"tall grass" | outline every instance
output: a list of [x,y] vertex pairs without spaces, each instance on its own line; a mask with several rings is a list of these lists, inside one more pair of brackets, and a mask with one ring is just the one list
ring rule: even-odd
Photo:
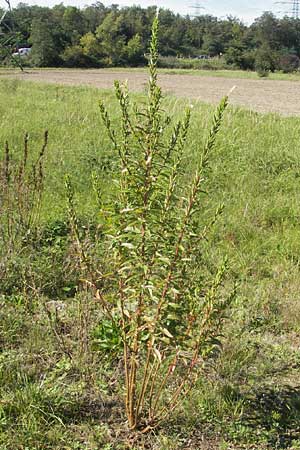
[[31,156],[29,152],[29,136],[27,132],[24,137],[23,150],[20,162],[13,161],[8,141],[5,142],[3,155],[0,161],[0,186],[1,222],[1,231],[2,237],[5,242],[6,252],[13,251],[21,239],[26,239],[27,234],[34,233],[39,220],[44,184],[44,155],[46,150],[48,138],[48,132],[44,133],[44,142],[35,161],[28,160]]

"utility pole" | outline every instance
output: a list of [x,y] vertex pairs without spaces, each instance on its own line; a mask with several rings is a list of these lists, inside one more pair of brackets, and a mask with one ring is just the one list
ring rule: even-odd
[[296,19],[300,18],[299,17],[299,4],[300,4],[299,0],[293,0],[292,11],[293,17]]
[[288,0],[286,1],[282,1],[276,2],[276,4],[285,5],[286,5],[290,8],[289,9],[288,11],[284,11],[284,14],[288,14],[289,15],[295,19],[299,19],[300,11],[300,0]]
[[196,1],[196,2],[191,5],[190,6],[193,12],[193,14],[191,14],[191,17],[194,18],[200,17],[202,15],[202,11],[206,8],[203,6],[202,6],[199,0]]

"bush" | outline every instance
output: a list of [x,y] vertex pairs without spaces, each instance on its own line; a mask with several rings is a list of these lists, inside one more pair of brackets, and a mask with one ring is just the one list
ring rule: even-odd
[[126,61],[130,66],[142,65],[146,62],[145,59],[143,50],[143,46],[141,37],[137,34],[131,38],[128,42],[125,49]]
[[246,51],[244,48],[230,47],[227,51],[225,55],[225,60],[228,65],[232,68],[236,68],[244,70],[252,70],[254,69],[255,61],[255,53],[252,51]]
[[63,59],[65,67],[81,67],[85,68],[90,67],[100,67],[101,65],[97,59],[93,57],[89,56],[85,53],[83,48],[79,45],[75,45],[70,47],[67,47],[61,55],[62,61]]
[[255,69],[259,76],[262,77],[266,77],[268,76],[270,72],[274,72],[278,67],[278,56],[270,47],[266,46],[262,46],[257,50],[255,58]]
[[184,69],[207,70],[219,70],[232,69],[232,66],[228,65],[223,58],[199,59],[193,58],[187,59],[189,58],[180,58],[173,56],[159,56],[158,61],[158,67],[164,68],[177,69]]
[[285,73],[291,73],[298,70],[300,65],[300,60],[298,56],[294,54],[288,54],[281,56],[279,60],[279,66],[281,70]]

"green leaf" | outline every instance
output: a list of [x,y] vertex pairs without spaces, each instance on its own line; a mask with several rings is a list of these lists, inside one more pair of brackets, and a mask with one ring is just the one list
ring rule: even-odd
[[173,338],[174,336],[165,328],[163,328],[162,331],[166,337],[167,336],[169,338]]

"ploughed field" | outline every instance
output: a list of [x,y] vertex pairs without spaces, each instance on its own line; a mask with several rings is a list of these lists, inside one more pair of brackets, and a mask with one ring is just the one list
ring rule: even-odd
[[[244,107],[259,112],[275,112],[284,115],[300,115],[300,91],[298,82],[294,81],[265,79],[229,78],[217,77],[212,75],[206,76],[190,75],[192,74],[161,73],[159,79],[160,85],[165,93],[181,97],[185,97],[215,104],[235,86],[235,90],[231,95],[231,104]],[[129,89],[139,92],[145,91],[147,82],[147,71],[127,70],[111,70],[103,69],[87,70],[53,69],[51,70],[28,70],[24,73],[18,72],[9,73],[9,76],[24,80],[69,85],[87,85],[104,89],[111,88],[115,79],[122,81],[128,80]],[[7,74],[0,78],[7,78]]]

